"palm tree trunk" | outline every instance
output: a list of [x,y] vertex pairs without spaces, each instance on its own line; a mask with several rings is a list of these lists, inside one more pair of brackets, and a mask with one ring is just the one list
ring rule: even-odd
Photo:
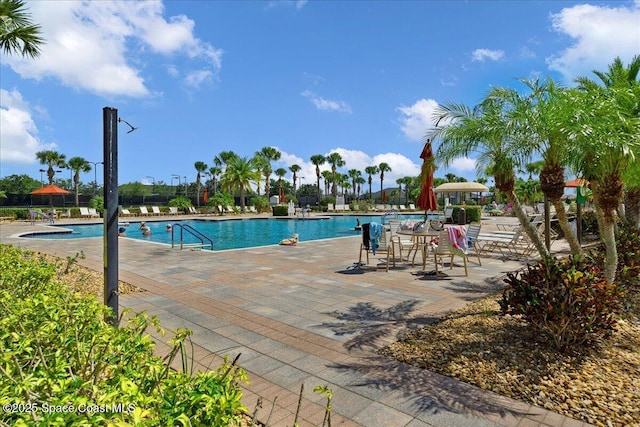
[[578,241],[577,236],[573,232],[570,227],[567,217],[565,209],[564,204],[560,198],[555,200],[551,200],[551,202],[555,208],[558,219],[559,225],[562,230],[564,234],[565,238],[569,244],[572,254],[582,256],[582,250],[581,246]]
[[513,190],[505,192],[512,205],[512,208],[527,235],[536,248],[543,261],[550,257],[550,255],[540,235],[537,230],[531,222],[528,217]]
[[604,277],[608,284],[612,284],[614,282],[617,270],[618,259],[616,243],[615,239],[614,222],[606,220],[606,215],[605,217],[605,222],[602,227],[602,239],[605,246]]

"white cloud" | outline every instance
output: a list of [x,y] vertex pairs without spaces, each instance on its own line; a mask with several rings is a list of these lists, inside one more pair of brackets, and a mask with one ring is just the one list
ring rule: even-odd
[[632,7],[621,6],[617,7],[597,6],[585,4],[563,9],[560,13],[551,16],[553,28],[559,33],[563,33],[574,39],[573,45],[556,55],[546,58],[550,69],[560,71],[568,82],[580,76],[593,77],[592,69],[604,71],[617,55],[626,63],[640,51],[640,2],[636,1]]
[[503,58],[505,53],[503,50],[478,49],[477,49],[472,52],[472,61],[476,61],[483,62],[487,60],[497,61]]
[[0,145],[0,158],[3,162],[15,164],[26,164],[35,163],[35,153],[42,150],[55,148],[54,144],[43,144],[38,137],[38,129],[32,117],[32,112],[30,106],[23,100],[21,95],[18,91],[14,90],[10,92],[0,88],[0,139],[2,142]]
[[270,1],[267,5],[267,9],[282,7],[294,7],[298,10],[302,9],[308,2],[308,0],[278,0],[274,1]]
[[401,130],[409,140],[416,141],[422,140],[427,133],[434,127],[433,116],[434,111],[439,104],[433,99],[420,99],[411,106],[409,107],[405,106],[397,107],[396,110],[400,111],[403,115],[400,120],[401,122]]
[[[114,2],[110,1],[88,2],[73,2],[33,2],[28,5],[34,21],[40,24],[46,39],[41,56],[35,61],[17,56],[8,57],[6,61],[21,77],[39,80],[50,77],[58,79],[66,86],[91,92],[104,96],[122,95],[134,97],[149,96],[152,91],[146,86],[143,53],[148,50],[163,56],[185,54],[190,60],[204,62],[217,73],[221,65],[222,51],[194,37],[194,22],[183,15],[171,17],[167,20],[163,16],[164,9],[161,2]],[[169,73],[175,74],[176,69]]]
[[342,100],[336,101],[323,98],[307,90],[306,90],[300,94],[309,99],[314,106],[319,110],[324,111],[336,111],[346,113],[352,113],[351,107]]
[[205,82],[210,81],[213,77],[213,73],[209,70],[199,70],[189,73],[185,78],[185,83],[189,86],[193,88],[198,88]]
[[455,173],[466,175],[471,172],[475,172],[476,162],[474,159],[464,157],[456,159],[450,164],[449,168]]

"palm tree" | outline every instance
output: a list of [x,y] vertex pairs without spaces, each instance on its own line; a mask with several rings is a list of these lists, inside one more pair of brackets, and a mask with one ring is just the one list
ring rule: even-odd
[[218,176],[222,173],[222,169],[218,166],[213,166],[208,169],[208,174],[210,175],[212,183],[212,187],[213,191],[212,194],[215,194],[217,191],[217,186]]
[[337,168],[345,165],[345,161],[342,159],[341,155],[337,152],[331,152],[326,158],[327,163],[331,164],[331,171],[333,176],[332,183],[332,187],[331,191],[334,198],[337,197]]
[[240,194],[240,204],[244,212],[245,206],[245,195],[246,189],[250,188],[251,184],[256,183],[260,178],[260,173],[255,168],[252,161],[245,157],[236,156],[229,159],[223,175],[221,179],[221,183],[232,191],[238,191]]
[[348,171],[348,175],[352,182],[353,197],[355,200],[356,196],[356,186],[357,182],[356,182],[358,177],[361,177],[362,174],[360,170],[355,169],[351,169]]
[[80,176],[80,172],[86,173],[92,170],[91,164],[85,159],[81,157],[74,157],[69,160],[67,164],[67,168],[73,171],[73,180],[75,195],[75,206],[78,207],[79,205],[79,190]]
[[360,199],[361,189],[362,184],[364,184],[367,182],[364,177],[363,178],[360,174],[357,178],[356,176],[355,182],[357,185],[357,196],[358,200]]
[[289,167],[289,169],[292,173],[293,187],[293,191],[294,195],[297,194],[297,184],[296,186],[297,180],[297,174],[301,169],[300,165],[294,164]]
[[365,172],[368,176],[369,192],[369,198],[373,203],[372,192],[372,176],[377,174],[378,172],[378,166],[374,165],[370,166],[365,167]]
[[405,203],[409,203],[409,195],[410,187],[414,180],[414,178],[412,177],[407,176],[400,179],[400,183],[405,185],[405,189],[404,193],[405,199]]
[[197,207],[200,207],[200,198],[201,178],[201,174],[206,171],[208,167],[207,164],[201,161],[197,161],[193,164],[197,172],[196,182],[197,192]]
[[383,190],[383,186],[384,176],[385,172],[390,172],[392,169],[387,163],[383,162],[378,165],[378,169],[380,174],[381,190],[381,194],[383,194],[384,188]]
[[603,87],[584,77],[578,79],[578,90],[570,91],[567,97],[567,105],[580,108],[572,114],[572,120],[562,130],[572,142],[569,147],[569,161],[573,168],[589,181],[596,204],[596,212],[599,226],[605,249],[605,259],[604,274],[608,283],[615,281],[618,259],[615,237],[615,222],[614,213],[622,200],[624,184],[622,178],[625,172],[640,153],[640,142],[638,138],[640,126],[640,108],[638,101],[640,94],[640,84],[637,79],[640,68],[640,56],[635,56],[627,68],[617,57],[606,73],[594,71],[603,83]]
[[448,182],[455,182],[456,178],[456,175],[452,173],[447,173],[446,175],[445,173],[445,178],[447,181]]
[[276,177],[277,175],[278,177],[279,194],[280,193],[282,193],[282,183],[283,179],[287,172],[286,169],[282,168],[279,168],[275,170]]
[[324,164],[326,160],[325,156],[318,154],[317,155],[313,155],[310,157],[310,161],[314,164],[316,168],[317,184],[317,202],[319,205],[321,197],[320,180],[321,175],[320,166]]
[[2,0],[0,3],[0,47],[6,55],[19,54],[25,57],[37,58],[40,53],[40,45],[44,44],[44,39],[40,36],[41,32],[41,26],[32,24],[30,17],[25,10],[25,2],[21,0]]
[[66,156],[55,151],[49,150],[44,151],[36,152],[36,157],[40,162],[40,164],[48,166],[47,173],[49,184],[53,184],[55,173],[56,173],[55,168],[66,168]]
[[325,195],[331,194],[330,193],[330,181],[331,183],[334,176],[334,174],[330,171],[332,170],[325,170],[321,172],[321,174],[324,180],[324,185],[325,189],[324,191]]
[[272,172],[271,161],[278,161],[281,157],[281,152],[274,147],[267,146],[262,148],[262,149],[254,154],[258,157],[262,157],[267,161],[262,164],[262,174],[264,175],[265,183],[265,192],[268,198],[270,195],[270,176]]
[[511,134],[511,122],[505,112],[506,102],[495,92],[500,89],[493,89],[485,99],[473,109],[464,105],[451,103],[438,106],[436,110],[437,123],[432,136],[441,140],[436,156],[436,161],[446,166],[459,157],[467,157],[473,152],[479,152],[476,164],[478,175],[490,174],[494,176],[496,188],[506,194],[518,219],[543,259],[549,258],[549,252],[543,243],[539,234],[529,220],[514,192],[515,182],[515,169],[526,163],[526,153],[514,146],[514,140]]
[[[231,151],[221,151],[218,155],[214,157],[213,161],[215,166],[219,167],[221,170],[221,175],[227,167],[227,165],[230,161],[239,156],[235,152]],[[231,188],[227,188],[228,191],[231,192]]]

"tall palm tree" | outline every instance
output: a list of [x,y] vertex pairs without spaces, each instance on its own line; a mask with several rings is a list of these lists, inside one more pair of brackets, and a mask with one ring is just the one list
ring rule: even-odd
[[321,175],[320,166],[324,164],[326,161],[325,155],[318,154],[317,155],[313,155],[310,157],[310,161],[314,164],[316,168],[317,184],[317,203],[319,204],[321,199],[321,195],[320,182]]
[[324,192],[325,196],[330,194],[330,183],[332,182],[333,174],[330,170],[325,170],[321,172],[321,174],[324,180]]
[[357,185],[357,199],[359,200],[361,196],[361,186],[367,182],[364,177],[360,176],[356,177],[355,182]]
[[267,198],[270,197],[270,176],[272,172],[271,161],[278,161],[281,157],[281,152],[274,147],[266,146],[261,149],[254,154],[259,157],[262,157],[267,161],[260,166],[263,166],[262,173],[264,175],[265,183],[265,191]]
[[25,2],[22,0],[2,0],[0,3],[0,47],[6,55],[19,54],[24,57],[37,58],[40,53],[40,46],[45,42],[41,35],[41,27],[32,23],[30,17],[25,8]]
[[365,167],[365,172],[368,176],[369,192],[369,198],[371,202],[373,202],[372,191],[372,183],[373,179],[372,176],[377,174],[378,172],[378,166],[374,165],[370,166]]
[[485,99],[474,108],[452,103],[439,105],[436,110],[436,126],[431,136],[441,140],[436,156],[436,161],[446,166],[459,157],[468,157],[473,152],[479,153],[476,164],[478,175],[490,174],[494,176],[495,186],[507,196],[518,219],[542,258],[547,260],[549,253],[539,234],[529,220],[514,191],[515,183],[515,171],[528,160],[522,150],[515,149],[513,136],[511,134],[511,123],[505,113],[505,102],[493,89]]
[[68,160],[67,168],[73,171],[73,180],[75,195],[75,206],[78,207],[79,205],[79,192],[80,174],[81,172],[86,173],[92,170],[91,164],[85,159],[81,157],[74,157]]
[[380,174],[381,190],[381,194],[383,194],[384,188],[383,190],[383,186],[384,176],[385,172],[391,172],[392,170],[390,166],[386,163],[382,162],[378,165],[378,169]]
[[240,204],[244,212],[245,198],[246,190],[250,188],[251,184],[256,183],[260,178],[260,173],[255,168],[252,161],[246,157],[235,156],[229,159],[227,165],[221,180],[221,184],[234,191],[238,191],[240,195]]
[[49,184],[53,184],[54,178],[56,172],[55,169],[58,168],[66,168],[66,155],[58,153],[57,151],[49,150],[44,150],[36,153],[36,158],[39,160],[40,164],[48,166],[47,173]]
[[196,201],[197,203],[197,207],[200,207],[200,200],[201,178],[201,174],[205,172],[208,168],[207,164],[201,161],[197,161],[193,164],[197,172],[196,181],[197,193],[197,197]]
[[297,194],[297,174],[301,169],[300,165],[294,164],[289,167],[289,170],[292,172],[293,188],[294,195]]
[[445,173],[445,178],[447,181],[448,182],[455,182],[456,178],[456,175],[453,173],[447,173],[446,175]]
[[409,203],[409,195],[410,187],[414,180],[414,178],[412,177],[407,176],[400,179],[400,183],[405,185],[404,193],[405,199],[405,203]]
[[222,173],[222,169],[218,166],[213,166],[208,169],[208,172],[211,178],[212,184],[212,190],[213,190],[212,194],[215,194],[217,191],[217,184],[218,178],[221,174]]
[[[40,162],[40,164],[48,166],[47,173],[49,185],[53,184],[54,177],[56,172],[55,168],[66,168],[66,156],[55,151],[51,150],[46,150],[44,151],[36,152],[36,157]],[[53,196],[49,195],[49,205],[52,205],[52,197]]]
[[334,198],[337,197],[337,178],[338,180],[337,172],[337,168],[345,165],[345,161],[342,159],[341,155],[337,152],[331,152],[326,158],[327,163],[331,164],[332,180],[332,186],[331,191]]
[[278,178],[279,193],[282,193],[282,185],[283,179],[285,176],[287,172],[286,169],[282,168],[279,168],[274,171],[274,172]]
[[356,182],[358,177],[361,177],[362,174],[360,170],[355,169],[351,169],[348,171],[348,175],[351,180],[352,184],[353,196],[354,200],[356,198],[356,194],[357,182]]

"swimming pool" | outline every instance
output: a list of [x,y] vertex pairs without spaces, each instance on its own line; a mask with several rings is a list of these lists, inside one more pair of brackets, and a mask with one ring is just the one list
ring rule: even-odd
[[[361,223],[370,222],[381,222],[383,218],[379,216],[333,216],[320,219],[278,219],[270,218],[231,220],[215,220],[146,221],[152,232],[150,236],[143,236],[140,227],[140,222],[130,222],[126,228],[126,237],[164,244],[171,244],[172,233],[166,230],[167,224],[189,225],[213,240],[214,250],[224,250],[263,246],[278,244],[283,239],[291,237],[294,233],[298,234],[301,242],[306,241],[357,235],[361,232],[355,229],[357,218]],[[71,239],[103,237],[104,224],[83,224],[75,225],[52,226],[57,231],[49,233],[30,233],[21,237],[49,239]],[[185,232],[184,237],[184,243],[189,244],[199,243],[197,239]],[[414,215],[401,215],[401,219],[424,219],[423,213]],[[179,227],[174,227],[174,236],[177,245],[179,238]]]

